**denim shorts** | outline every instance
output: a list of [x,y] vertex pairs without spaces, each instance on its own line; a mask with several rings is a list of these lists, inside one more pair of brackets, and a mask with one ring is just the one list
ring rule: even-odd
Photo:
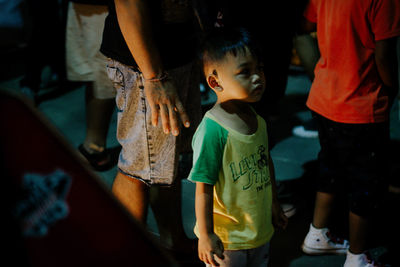
[[332,121],[313,112],[313,117],[316,121],[318,129],[321,149],[318,156],[319,164],[319,174],[317,188],[318,192],[336,193],[345,192],[348,196],[350,211],[360,216],[367,217],[373,214],[378,208],[387,187],[388,175],[388,159],[387,154],[389,142],[389,122],[361,124],[354,124],[340,123]]
[[199,70],[197,65],[192,63],[172,70],[168,70],[169,76],[175,81],[180,99],[185,107],[191,122],[190,128],[181,127],[181,134],[177,137],[163,132],[161,121],[160,120],[158,126],[152,126],[150,108],[144,92],[144,81],[141,72],[131,67],[109,58],[107,69],[108,75],[117,91],[116,100],[116,105],[118,110],[117,135],[117,139],[122,147],[118,163],[118,167],[120,172],[128,176],[142,181],[149,185],[171,185],[176,179],[180,154],[184,152],[190,152],[190,145],[192,136],[201,118],[200,92],[199,85]]

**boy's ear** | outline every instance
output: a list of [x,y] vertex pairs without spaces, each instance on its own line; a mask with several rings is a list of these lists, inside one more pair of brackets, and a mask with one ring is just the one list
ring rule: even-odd
[[220,91],[219,92],[223,90],[221,86],[219,85],[217,76],[215,74],[211,74],[207,76],[207,82],[210,88],[216,91]]

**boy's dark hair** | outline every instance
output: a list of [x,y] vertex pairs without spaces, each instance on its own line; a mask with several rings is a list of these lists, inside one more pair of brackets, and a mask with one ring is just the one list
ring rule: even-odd
[[209,63],[217,62],[223,59],[227,55],[225,54],[231,53],[235,56],[239,53],[244,53],[247,47],[251,54],[258,58],[261,56],[261,50],[258,44],[252,38],[250,34],[246,29],[241,27],[237,28],[231,28],[223,27],[221,28],[214,28],[204,35],[200,45],[199,58],[201,66],[203,67]]

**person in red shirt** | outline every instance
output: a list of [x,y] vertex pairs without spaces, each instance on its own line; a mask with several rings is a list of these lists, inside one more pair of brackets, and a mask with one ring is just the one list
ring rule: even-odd
[[[304,252],[310,254],[323,254],[328,253],[347,254],[345,266],[375,266],[367,254],[368,231],[371,219],[378,209],[382,195],[387,189],[385,176],[387,157],[385,149],[389,142],[389,115],[392,104],[397,93],[397,64],[395,54],[396,37],[400,35],[400,2],[396,0],[310,0],[305,12],[305,27],[311,31],[316,29],[321,56],[315,68],[315,77],[308,97],[307,104],[317,122],[321,149],[318,158],[320,166],[315,207],[312,224],[302,246]],[[345,191],[349,195],[349,242],[335,238],[329,233],[329,217],[337,194]]]

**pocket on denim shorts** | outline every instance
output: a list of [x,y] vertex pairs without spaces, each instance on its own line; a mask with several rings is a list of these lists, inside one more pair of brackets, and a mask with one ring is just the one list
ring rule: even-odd
[[108,76],[112,82],[114,87],[117,91],[116,96],[116,105],[119,112],[121,112],[125,109],[126,105],[126,94],[125,89],[124,76],[123,74],[117,67],[113,66],[107,65],[107,72]]

